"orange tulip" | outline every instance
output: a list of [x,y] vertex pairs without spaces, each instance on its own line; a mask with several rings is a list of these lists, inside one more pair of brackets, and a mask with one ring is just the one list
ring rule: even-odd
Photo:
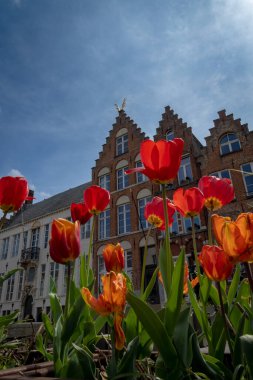
[[28,196],[29,190],[27,180],[23,177],[15,177],[8,176],[0,178],[0,208],[4,213],[13,212],[19,210],[26,199],[31,199]]
[[[144,216],[147,221],[156,228],[160,229],[161,230],[165,230],[165,218],[163,204],[163,199],[159,197],[154,197],[151,202],[148,202],[145,207],[144,212]],[[173,204],[171,203],[169,199],[167,199],[167,207],[168,211],[169,225],[172,225],[173,221],[173,216],[175,212],[175,208]]]
[[253,213],[241,213],[236,220],[237,221],[233,221],[228,217],[224,217],[217,215],[212,216],[213,229],[215,237],[219,245],[221,245],[223,249],[229,257],[231,261],[235,263],[240,262],[253,262]]
[[201,265],[206,275],[210,280],[217,281],[221,281],[226,279],[230,277],[232,273],[234,266],[230,261],[227,255],[224,250],[217,246],[204,245],[200,254],[198,258]]
[[115,245],[111,244],[107,244],[103,251],[103,256],[105,263],[105,265],[107,272],[113,271],[117,273],[122,271],[124,267],[124,251],[120,244],[119,243]]
[[84,225],[92,216],[92,215],[88,210],[87,206],[83,203],[77,203],[79,204],[73,203],[71,205],[71,216],[73,221],[79,221],[81,225]]
[[65,264],[70,261],[74,261],[78,257],[80,253],[80,223],[77,221],[73,223],[67,220],[59,218],[54,220],[52,224],[51,234],[51,238],[49,242],[50,250],[50,255],[52,259],[56,262],[61,264]]
[[141,160],[143,164],[143,167],[130,169],[126,171],[127,175],[135,172],[140,172],[147,176],[151,181],[158,183],[165,184],[171,182],[177,175],[180,166],[184,143],[182,139],[176,138],[170,141],[160,140],[157,142],[150,140],[145,140],[141,145],[140,156],[141,154]]
[[84,192],[84,201],[86,205],[89,212],[96,215],[100,213],[105,210],[105,209],[109,203],[110,199],[110,192],[105,189],[95,185],[88,187]]
[[203,176],[199,181],[198,186],[202,192],[204,196],[205,200],[205,205],[209,210],[214,211],[231,202],[235,198],[234,189],[231,180],[226,178],[218,178],[214,176]]
[[107,316],[113,314],[115,334],[115,346],[117,350],[123,349],[125,340],[125,336],[122,327],[122,322],[124,310],[126,302],[126,294],[127,290],[126,283],[126,279],[122,273],[117,274],[112,271],[102,277],[103,289],[103,293],[99,295],[97,299],[93,296],[88,288],[82,288],[81,293],[86,304],[94,310],[99,314],[103,316]]
[[201,211],[204,205],[204,198],[203,194],[199,188],[194,187],[185,190],[182,188],[177,189],[174,193],[173,196],[173,202],[177,209],[181,214],[184,217],[193,217],[199,214]]

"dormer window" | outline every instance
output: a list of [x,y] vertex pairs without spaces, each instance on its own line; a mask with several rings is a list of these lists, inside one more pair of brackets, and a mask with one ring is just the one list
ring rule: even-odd
[[128,134],[124,134],[116,138],[116,154],[117,156],[127,152],[128,150]]
[[223,155],[229,154],[229,153],[238,151],[241,149],[240,142],[235,133],[227,133],[229,134],[225,134],[220,140],[220,154]]
[[166,136],[166,141],[170,141],[174,139],[174,132],[172,130],[168,130],[166,133],[165,138]]

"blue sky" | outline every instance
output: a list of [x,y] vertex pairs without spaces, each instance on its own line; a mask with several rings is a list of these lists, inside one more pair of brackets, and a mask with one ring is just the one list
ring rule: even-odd
[[0,176],[18,173],[23,174],[35,190],[37,201],[90,180],[91,170],[117,114],[113,103],[121,104],[123,97],[127,98],[126,113],[152,138],[165,107],[169,104],[192,129],[203,144],[218,110],[225,109],[252,129],[253,119],[252,97],[253,93],[253,0],[160,0],[154,1],[146,0],[0,0],[0,135],[2,159],[0,165]]

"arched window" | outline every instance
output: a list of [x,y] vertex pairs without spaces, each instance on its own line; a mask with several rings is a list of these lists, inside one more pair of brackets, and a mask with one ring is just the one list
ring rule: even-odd
[[225,155],[229,153],[238,151],[241,149],[240,142],[235,133],[228,133],[224,135],[223,136],[220,140],[220,153],[221,155]]
[[166,141],[170,141],[174,139],[174,132],[172,130],[168,130],[166,133],[165,138],[166,136]]

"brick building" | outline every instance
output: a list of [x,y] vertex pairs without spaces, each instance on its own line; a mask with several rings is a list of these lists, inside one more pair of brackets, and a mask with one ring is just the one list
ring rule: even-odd
[[[102,255],[103,248],[108,243],[120,242],[125,251],[125,270],[132,278],[136,291],[140,286],[140,278],[145,241],[149,227],[144,217],[144,205],[155,195],[161,194],[159,185],[152,183],[140,173],[127,176],[124,171],[128,168],[141,166],[140,155],[140,144],[147,136],[122,109],[119,112],[92,170],[91,182],[109,190],[111,194],[110,206],[99,216],[95,227],[93,247],[93,268],[97,279],[105,271]],[[170,140],[176,137],[182,138],[185,142],[183,155],[178,175],[173,184],[167,185],[167,195],[171,200],[176,187],[195,187],[203,174],[231,178],[235,189],[235,199],[228,205],[220,210],[220,214],[235,217],[242,212],[252,211],[253,199],[253,131],[249,131],[247,124],[242,125],[240,119],[234,119],[233,114],[226,115],[225,109],[218,112],[218,116],[206,139],[206,145],[201,144],[190,128],[170,107],[166,107],[153,137],[155,141],[162,139]],[[70,203],[81,201],[83,190],[90,184],[84,184],[47,200],[30,206],[23,214],[23,223],[20,214],[14,216],[4,230],[0,231],[0,273],[3,273],[8,263],[8,270],[12,269],[21,261],[24,247],[16,242],[18,233],[21,237],[27,230],[31,241],[25,249],[29,249],[33,243],[34,230],[40,227],[45,236],[36,242],[42,252],[36,263],[34,282],[27,289],[27,282],[16,275],[16,282],[17,293],[20,297],[19,289],[23,290],[23,298],[18,301],[13,291],[14,279],[9,280],[0,291],[0,306],[2,313],[17,308],[24,308],[28,289],[33,298],[33,315],[38,315],[40,310],[49,304],[44,287],[42,293],[42,280],[46,281],[45,271],[52,271],[53,265],[48,254],[48,247],[44,248],[46,229],[55,217],[70,217]],[[173,254],[176,257],[180,251],[181,246],[185,246],[189,264],[193,266],[193,249],[191,235],[191,219],[183,218],[177,213],[171,228],[171,243]],[[149,280],[156,266],[159,248],[164,236],[160,231],[152,230],[148,240],[148,257],[146,267],[146,282]],[[207,214],[205,210],[200,216],[195,218],[194,223],[197,230],[197,247],[199,251],[207,238]],[[149,300],[153,303],[163,302],[163,291],[157,281]],[[88,228],[84,226],[83,237],[83,248],[88,247]],[[61,269],[58,281],[58,288],[63,288],[64,274]],[[24,278],[29,279],[29,271],[25,271]],[[49,212],[38,212],[45,209]],[[33,267],[28,263],[27,268]],[[96,290],[100,285],[98,281]]]

